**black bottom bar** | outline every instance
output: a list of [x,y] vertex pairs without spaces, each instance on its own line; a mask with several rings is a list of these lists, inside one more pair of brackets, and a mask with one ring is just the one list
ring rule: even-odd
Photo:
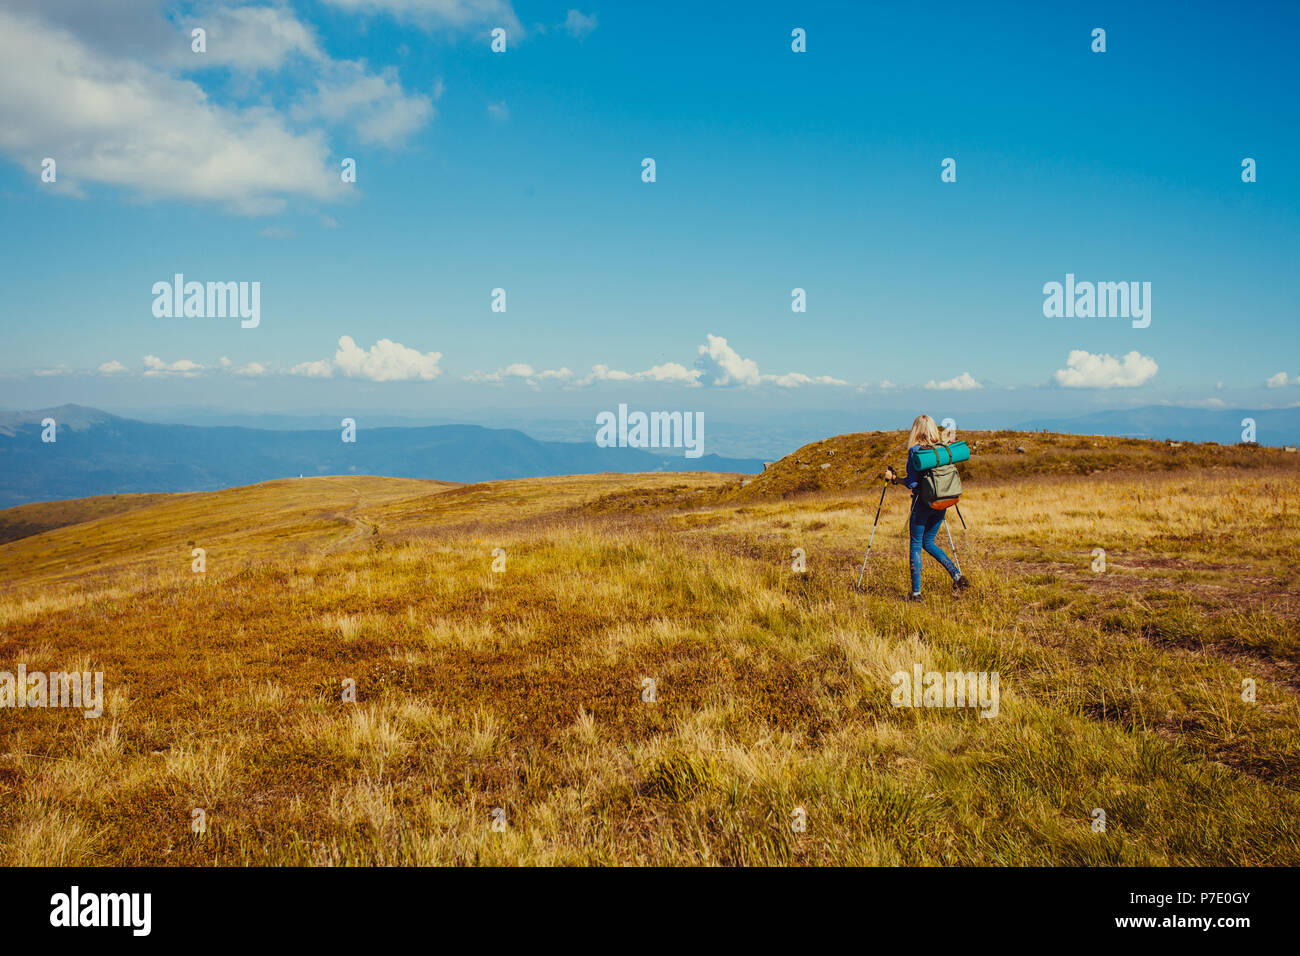
[[[766,936],[787,931],[830,941],[847,931],[863,941],[950,945],[1134,938],[1186,942],[1194,938],[1228,945],[1261,928],[1278,934],[1288,925],[1294,870],[1258,869],[944,869],[777,870],[667,869],[648,870],[220,869],[0,869],[0,909],[11,940],[27,939],[29,934],[211,943],[383,944],[397,934],[476,930],[496,944],[514,936],[535,943],[550,937],[574,939],[609,930],[630,946],[639,938],[653,946],[686,939],[673,930],[692,926],[689,938]],[[145,898],[101,894],[148,894],[148,936],[137,936],[133,927],[144,928]],[[118,926],[72,926],[74,908],[77,922],[117,920]]]

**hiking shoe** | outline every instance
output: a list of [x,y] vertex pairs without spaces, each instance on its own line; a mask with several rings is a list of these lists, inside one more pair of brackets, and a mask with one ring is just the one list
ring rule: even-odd
[[955,592],[964,590],[970,587],[970,582],[967,576],[962,574],[954,580],[953,587]]
[[910,602],[919,602],[922,600],[922,596],[920,592],[910,593],[907,599]]

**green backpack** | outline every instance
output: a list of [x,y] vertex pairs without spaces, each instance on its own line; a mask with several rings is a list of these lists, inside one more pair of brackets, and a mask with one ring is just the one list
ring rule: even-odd
[[[930,449],[921,448],[913,454],[913,469],[920,471],[920,482],[917,490],[921,502],[934,510],[944,510],[957,504],[962,493],[961,479],[953,460],[967,460],[970,454],[963,441],[954,445],[955,456],[946,445],[937,445]],[[921,466],[929,462],[947,459],[943,464],[933,464],[923,470]]]

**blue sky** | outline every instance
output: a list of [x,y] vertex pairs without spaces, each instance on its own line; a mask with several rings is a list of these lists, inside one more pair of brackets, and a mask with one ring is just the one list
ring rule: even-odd
[[[1300,245],[1298,9],[1295,4],[789,4],[573,6],[488,0],[324,0],[308,3],[179,3],[0,0],[0,278],[3,282],[0,405],[24,409],[68,401],[130,409],[205,406],[274,411],[360,406],[465,415],[488,408],[601,409],[626,401],[712,411],[953,407],[1051,413],[1163,402],[1251,408],[1300,403],[1296,265]],[[179,271],[189,280],[260,282],[261,325],[251,330],[230,319],[154,317],[151,286]],[[1043,284],[1076,279],[1151,283],[1151,326],[1138,329],[1122,318],[1045,318]],[[207,28],[208,53],[190,52],[193,27]],[[357,160],[357,183],[339,182],[342,158]],[[1242,183],[1242,158],[1256,159],[1258,182]],[[57,182],[41,182],[42,158],[57,160]],[[507,29],[506,53],[488,47],[495,26]],[[492,289],[506,289],[507,312],[490,311]],[[957,182],[940,182],[944,158],[956,159]],[[793,288],[806,289],[807,312],[791,312]],[[642,158],[655,158],[657,182],[642,182]],[[791,51],[793,28],[806,30],[807,53]],[[1091,52],[1096,27],[1106,29],[1106,52]]]

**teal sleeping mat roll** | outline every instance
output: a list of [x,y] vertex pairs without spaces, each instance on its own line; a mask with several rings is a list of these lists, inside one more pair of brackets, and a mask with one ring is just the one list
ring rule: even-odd
[[965,441],[958,441],[947,445],[939,445],[927,448],[919,448],[911,454],[914,471],[925,471],[940,465],[960,462],[970,460],[970,451]]

